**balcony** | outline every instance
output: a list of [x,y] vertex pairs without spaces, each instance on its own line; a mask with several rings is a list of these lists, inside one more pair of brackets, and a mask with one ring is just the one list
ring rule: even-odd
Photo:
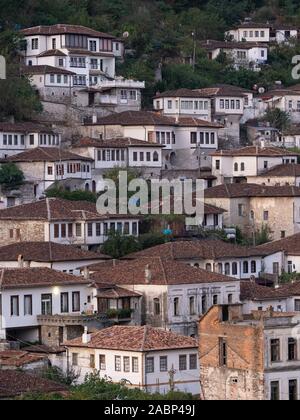
[[145,87],[145,82],[123,79],[117,79],[113,80],[110,80],[102,81],[100,85],[105,88],[115,88],[144,89]]
[[72,315],[67,314],[65,315],[41,315],[37,316],[37,320],[39,325],[46,326],[54,326],[58,327],[73,326],[80,326],[84,327],[88,326],[92,326],[105,323],[109,320],[106,314],[100,314],[88,315],[90,314]]

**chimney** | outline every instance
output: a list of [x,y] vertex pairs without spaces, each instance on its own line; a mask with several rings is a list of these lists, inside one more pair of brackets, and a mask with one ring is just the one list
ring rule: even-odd
[[145,269],[145,276],[146,284],[151,284],[152,276],[151,269],[150,271],[150,267],[148,264]]
[[85,327],[84,330],[84,334],[82,336],[82,344],[86,345],[90,343],[91,341],[91,334],[88,333],[88,327]]
[[18,268],[24,268],[24,259],[23,255],[19,255],[18,258]]
[[89,280],[90,278],[90,271],[88,267],[86,267],[88,266],[84,267],[83,275],[86,280]]

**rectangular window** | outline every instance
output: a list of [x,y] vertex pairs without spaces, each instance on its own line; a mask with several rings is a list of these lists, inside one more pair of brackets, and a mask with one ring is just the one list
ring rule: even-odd
[[32,295],[25,295],[24,298],[24,316],[32,316],[33,312],[32,307]]
[[52,294],[43,294],[41,297],[41,309],[42,315],[49,316],[53,315],[52,314]]
[[72,366],[77,367],[78,365],[78,353],[72,353]]
[[300,301],[299,299],[295,299],[294,304],[295,312],[300,312]]
[[88,237],[93,237],[93,223],[88,223]]
[[95,369],[95,356],[96,355],[92,354],[90,356],[90,367],[91,369]]
[[67,235],[65,234],[67,233],[66,230],[66,224],[62,224],[61,227],[61,236],[62,238],[66,238]]
[[280,340],[278,339],[273,339],[270,341],[271,357],[271,362],[279,362],[280,360]]
[[191,132],[190,134],[191,140],[190,140],[193,145],[197,144],[197,132]]
[[139,153],[135,152],[133,154],[133,161],[136,162],[138,161],[138,154]]
[[167,372],[168,370],[168,358],[167,356],[163,356],[161,357],[160,358],[160,372]]
[[288,341],[288,359],[289,361],[293,361],[297,360],[297,340],[294,338],[289,338]]
[[11,296],[11,316],[19,316],[19,296]]
[[182,371],[186,371],[187,369],[187,356],[185,355],[180,355],[179,358],[179,370]]
[[76,223],[76,237],[81,237],[82,235],[82,225],[78,223],[77,225]]
[[280,391],[279,382],[277,381],[273,381],[275,382],[271,382],[270,386],[271,392],[271,401],[279,401],[280,399]]
[[147,374],[154,373],[154,357],[147,357],[146,360],[146,372]]
[[32,49],[32,50],[36,50],[39,49],[39,39],[37,38],[33,38],[32,41],[31,45]]
[[80,299],[80,292],[73,292],[72,295],[72,311],[73,313],[78,312],[80,312],[80,306],[81,308]]
[[297,401],[298,399],[298,381],[296,380],[289,380],[289,400],[292,401]]
[[67,293],[61,293],[61,313],[69,313],[69,294]]
[[124,372],[126,373],[130,372],[130,357],[125,357],[123,358]]
[[132,360],[132,372],[135,373],[139,373],[139,361],[137,357],[133,357]]
[[219,352],[220,366],[227,366],[227,341],[223,338],[222,337],[219,341]]
[[121,357],[119,356],[115,356],[115,371],[117,372],[121,372]]
[[100,355],[99,358],[99,367],[100,371],[105,371],[106,369],[106,356],[104,355]]
[[101,236],[101,223],[96,223],[96,236],[99,237]]
[[197,364],[198,366],[197,360],[197,356],[198,358],[197,354],[192,354],[194,355],[190,355],[190,370],[197,370]]

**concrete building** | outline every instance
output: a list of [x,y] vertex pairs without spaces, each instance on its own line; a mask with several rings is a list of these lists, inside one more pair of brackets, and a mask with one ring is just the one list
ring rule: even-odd
[[149,142],[153,144],[159,144],[164,146],[163,153],[164,165],[164,169],[179,169],[186,168],[188,163],[189,169],[198,169],[202,167],[210,166],[210,153],[218,149],[219,134],[222,127],[219,123],[211,122],[194,117],[168,117],[155,112],[149,112],[142,111],[138,112],[125,112],[85,122],[84,126],[81,129],[83,136],[103,140],[111,139],[120,137],[131,138]]
[[91,275],[93,281],[113,284],[143,294],[142,323],[156,327],[170,330],[188,336],[197,336],[197,321],[200,315],[205,313],[213,304],[230,301],[235,303],[239,302],[240,286],[237,280],[221,274],[209,272],[199,268],[191,267],[184,263],[162,257],[140,257],[135,260],[121,262],[113,267],[98,267],[98,271]]
[[275,313],[272,307],[267,311],[252,312],[251,316],[242,316],[242,305],[227,305],[222,306],[215,306],[200,320],[199,327],[200,380],[205,399],[210,400],[298,400],[300,396],[299,390],[300,366],[297,355],[299,350],[299,336],[296,332],[299,328],[300,319],[299,314],[291,313]]
[[116,326],[93,334],[84,333],[83,337],[65,343],[68,350],[69,363],[76,371],[80,372],[80,381],[84,380],[85,375],[97,372],[103,377],[110,377],[113,383],[125,382],[126,386],[143,390],[150,393],[159,393],[163,394],[173,390],[200,395],[200,384],[197,376],[199,372],[198,363],[198,345],[195,339],[181,336],[176,334],[147,326],[141,327],[120,327]]
[[98,213],[94,203],[86,202],[77,202],[53,198],[49,198],[30,204],[23,205],[7,209],[0,210],[0,225],[1,237],[0,244],[4,245],[13,244],[17,242],[27,242],[38,241],[53,242],[65,245],[75,245],[87,249],[96,249],[108,239],[109,232],[117,231],[125,235],[139,236],[139,217],[128,215],[102,215]]
[[247,182],[249,177],[249,183],[252,177],[257,177],[266,171],[278,165],[285,164],[297,164],[299,154],[284,149],[271,147],[262,148],[257,146],[251,146],[239,149],[225,150],[220,150],[212,154],[212,174],[217,177],[219,184],[223,184]]
[[0,122],[0,158],[4,159],[10,156],[23,152],[28,149],[32,149],[43,146],[49,148],[51,147],[56,148],[60,146],[61,142],[61,134],[52,128],[35,123],[29,122],[16,123],[6,122]]
[[205,202],[228,210],[224,215],[224,225],[228,227],[233,226],[239,226],[243,233],[255,241],[257,231],[261,231],[262,227],[268,227],[273,240],[277,240],[299,233],[300,229],[300,187],[284,186],[275,187],[252,184],[225,184],[205,190]]

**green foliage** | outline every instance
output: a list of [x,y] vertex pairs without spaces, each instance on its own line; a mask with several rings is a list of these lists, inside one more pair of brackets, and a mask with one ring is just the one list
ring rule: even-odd
[[168,240],[165,235],[157,234],[153,233],[150,233],[141,235],[140,234],[139,241],[141,245],[141,249],[146,249],[159,245],[166,243]]
[[23,185],[25,178],[23,172],[13,163],[5,163],[7,164],[3,164],[0,168],[0,183],[1,187],[5,190],[11,190],[19,187]]
[[255,242],[256,246],[262,245],[272,241],[272,232],[269,226],[265,224],[263,225],[262,225],[261,229],[256,231],[255,238]]
[[273,109],[269,109],[266,113],[264,118],[262,119],[266,120],[271,123],[272,127],[276,128],[282,131],[289,128],[291,124],[291,120],[289,114],[277,108]]
[[286,284],[294,282],[300,280],[300,274],[295,272],[296,273],[289,273],[283,272],[279,279],[279,283],[282,284]]
[[117,259],[121,258],[127,255],[141,250],[141,246],[137,238],[130,236],[124,236],[117,232],[111,232],[108,239],[104,244],[101,250],[103,253]]
[[49,198],[59,198],[72,201],[86,201],[94,203],[96,203],[97,199],[97,195],[89,191],[79,190],[73,191],[73,192],[65,190],[56,186],[53,187],[46,192],[46,196]]
[[50,368],[43,369],[38,372],[39,376],[45,379],[49,380],[68,386],[72,385],[77,381],[78,377],[78,375],[73,370],[69,370],[66,374],[60,368],[56,367],[48,367]]

